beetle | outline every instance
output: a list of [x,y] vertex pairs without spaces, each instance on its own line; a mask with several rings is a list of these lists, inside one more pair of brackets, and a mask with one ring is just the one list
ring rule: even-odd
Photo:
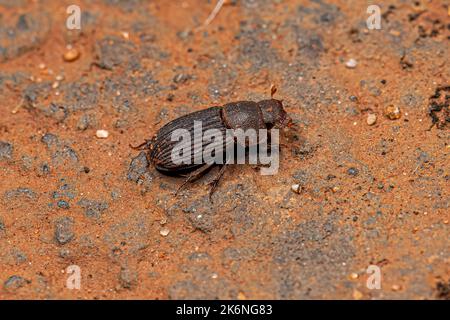
[[[263,129],[281,128],[292,125],[292,121],[283,107],[282,100],[272,99],[276,91],[276,87],[271,86],[271,99],[256,102],[250,101],[239,101],[226,104],[222,106],[215,106],[188,114],[175,119],[161,127],[155,135],[150,139],[135,147],[129,145],[134,149],[147,151],[146,155],[149,164],[153,164],[158,171],[167,175],[175,175],[188,177],[179,187],[175,194],[186,184],[195,180],[202,176],[215,164],[201,163],[195,163],[195,161],[189,161],[189,163],[174,163],[171,158],[173,149],[178,142],[172,140],[172,133],[177,129],[186,129],[192,135],[194,131],[194,121],[202,121],[202,132],[204,132],[209,129],[214,129],[218,130],[225,135],[226,129],[241,129],[243,130],[252,129],[256,130]],[[226,161],[221,167],[218,173],[211,183],[209,195],[210,199],[224,173],[227,163]],[[234,147],[236,140],[232,136],[231,140],[227,138],[223,143],[225,150],[230,147]],[[193,149],[186,157],[194,160],[195,152]]]

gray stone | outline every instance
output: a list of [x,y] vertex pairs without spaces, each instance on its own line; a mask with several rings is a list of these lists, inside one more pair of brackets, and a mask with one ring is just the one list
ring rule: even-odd
[[12,158],[13,148],[12,144],[8,143],[9,142],[0,141],[0,161],[7,160],[11,160]]
[[127,175],[127,179],[129,180],[137,183],[143,176],[148,170],[148,168],[149,164],[147,159],[146,154],[143,150],[139,155],[132,159],[132,160],[129,167]]
[[54,235],[56,240],[59,244],[63,245],[71,241],[72,241],[75,236],[73,229],[74,220],[70,217],[62,217],[58,219],[57,219],[55,223],[55,235]]
[[89,217],[99,218],[103,212],[109,208],[109,207],[108,203],[100,201],[85,199],[86,198],[82,199],[78,202],[78,205],[84,209],[85,209],[85,214],[88,218]]
[[32,282],[20,276],[14,275],[10,277],[4,282],[4,289],[8,291],[13,291],[18,289]]
[[136,271],[132,270],[127,267],[122,267],[120,272],[119,275],[119,280],[122,287],[126,289],[130,289],[137,285],[138,279],[138,275]]

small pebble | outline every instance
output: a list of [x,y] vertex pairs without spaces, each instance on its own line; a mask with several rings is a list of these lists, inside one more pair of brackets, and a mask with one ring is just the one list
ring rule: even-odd
[[167,228],[162,228],[160,231],[160,235],[165,237],[166,236],[170,233],[170,230]]
[[181,84],[187,82],[191,77],[190,75],[181,73],[174,76],[176,77],[173,78],[173,82],[179,84]]
[[400,285],[393,284],[395,285],[392,285],[391,289],[394,291],[398,291],[402,288],[401,287]]
[[356,273],[354,272],[350,274],[350,278],[354,280],[358,279],[359,275]]
[[363,294],[359,291],[355,289],[353,292],[353,298],[356,300],[360,300],[363,296]]
[[62,248],[59,252],[59,257],[63,258],[67,258],[70,257],[70,250],[66,248]]
[[67,201],[63,200],[59,200],[57,203],[57,206],[62,209],[69,209],[70,207],[69,203]]
[[63,56],[64,61],[68,62],[72,62],[78,59],[80,55],[80,53],[77,49],[73,48],[64,53]]
[[291,186],[291,190],[296,193],[299,194],[301,192],[301,188],[299,184],[294,184]]
[[3,141],[0,141],[0,161],[5,160],[11,160],[13,155],[13,146],[11,143]]
[[70,217],[61,217],[55,221],[55,231],[54,235],[55,239],[59,244],[63,245],[73,240],[75,236],[73,229],[74,225],[74,220]]
[[237,298],[239,300],[246,300],[247,298],[243,292],[239,292]]
[[370,126],[375,124],[377,119],[377,116],[374,114],[370,113],[369,115],[368,113],[367,120],[367,124]]
[[385,115],[388,119],[393,120],[399,119],[401,116],[401,112],[399,107],[397,106],[392,105],[388,105],[385,110]]
[[100,139],[108,138],[109,134],[110,133],[106,130],[99,129],[101,130],[97,130],[96,133],[97,138],[102,138]]
[[352,167],[348,169],[347,172],[349,175],[353,176],[357,176],[359,174],[359,170],[356,168]]
[[166,97],[167,101],[171,101],[170,102],[174,100],[175,96],[175,95],[170,93],[169,95],[168,93],[167,99]]
[[356,60],[352,58],[353,59],[350,59],[345,63],[346,67],[351,69],[356,68],[357,64],[357,61]]
[[334,186],[332,189],[333,192],[336,193],[340,191],[340,187],[338,186]]

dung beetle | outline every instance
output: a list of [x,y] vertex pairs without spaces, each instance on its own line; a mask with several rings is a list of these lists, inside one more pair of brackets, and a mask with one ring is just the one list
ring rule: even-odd
[[[221,165],[219,172],[212,182],[209,194],[210,198],[223,174],[228,163],[212,163],[189,161],[185,163],[174,163],[172,153],[178,141],[173,141],[173,132],[178,129],[186,130],[190,135],[194,135],[195,122],[202,121],[202,132],[213,129],[225,135],[227,130],[232,129],[253,130],[265,129],[269,130],[273,128],[281,129],[292,124],[291,119],[284,110],[282,100],[272,99],[277,87],[271,86],[271,99],[256,102],[250,101],[241,101],[229,103],[222,106],[215,106],[188,114],[175,119],[161,127],[152,138],[137,146],[132,148],[138,150],[145,150],[148,162],[154,165],[157,170],[166,175],[174,175],[188,177],[179,188],[176,193],[186,184],[195,180],[204,175],[213,165]],[[225,149],[234,148],[236,144],[236,136],[226,139],[222,142]],[[186,157],[192,160],[195,155],[195,150],[190,149]],[[187,146],[191,148],[191,138]],[[200,151],[207,147],[205,144]]]

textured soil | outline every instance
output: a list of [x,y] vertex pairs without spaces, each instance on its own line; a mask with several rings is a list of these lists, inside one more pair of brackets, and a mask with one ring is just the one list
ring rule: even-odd
[[[81,30],[66,29],[67,8],[73,1],[0,1],[0,299],[125,299],[219,299],[449,299],[449,200],[450,9],[447,1],[381,1],[381,30],[367,30],[367,2],[358,0],[315,0],[311,1],[255,0],[228,1],[210,25],[202,27],[216,1],[151,1],[129,0],[78,1],[82,14]],[[129,148],[151,137],[166,122],[193,111],[238,100],[260,100],[269,97],[271,83],[278,86],[277,98],[282,99],[297,126],[283,133],[279,174],[263,177],[255,166],[230,166],[210,203],[208,196],[209,184],[217,169],[173,196],[183,179],[164,176],[148,166],[144,154]],[[81,271],[81,289],[66,288],[67,266],[78,265]],[[369,264],[381,267],[381,289],[369,289],[366,285]],[[79,54],[70,63],[62,59],[70,44]],[[95,137],[98,128],[110,132],[106,140]],[[385,108],[400,109],[400,114],[385,115]],[[291,191],[292,184],[300,184],[300,194]],[[375,125],[366,123],[375,114]]]

